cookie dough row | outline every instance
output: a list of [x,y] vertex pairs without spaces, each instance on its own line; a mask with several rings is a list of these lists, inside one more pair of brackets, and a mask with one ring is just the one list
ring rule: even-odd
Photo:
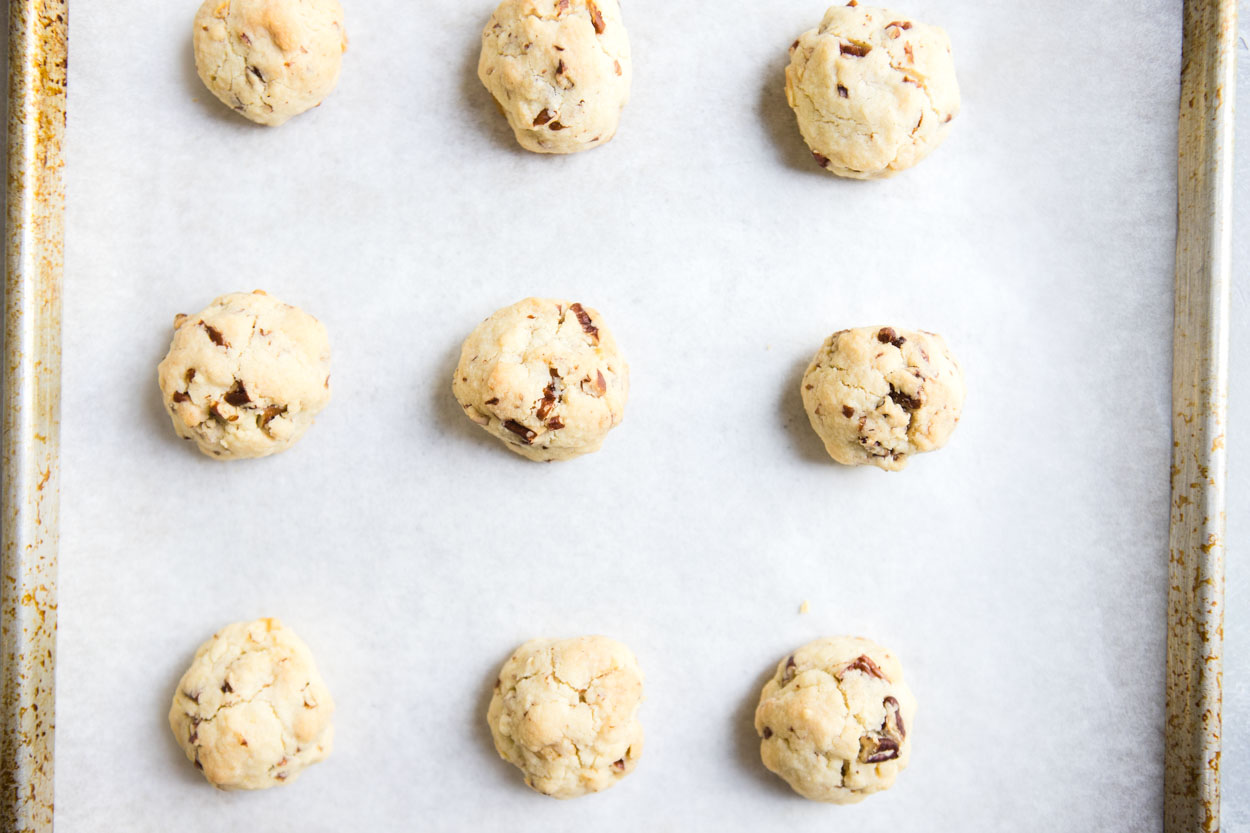
[[[794,40],[785,74],[785,94],[816,162],[838,176],[867,179],[888,177],[917,163],[943,141],[961,105],[948,36],[943,30],[884,9],[850,4],[829,8],[820,25]],[[539,153],[567,154],[601,146],[613,138],[630,95],[632,68],[629,41],[617,0],[502,0],[484,28],[478,73],[524,149]],[[198,75],[218,99],[250,120],[273,127],[321,103],[336,85],[347,40],[339,0],[205,0],[195,18],[193,42]]]
[[[213,786],[226,790],[252,790],[292,783],[305,768],[326,759],[332,750],[334,702],[304,642],[274,618],[228,625],[203,644],[177,686],[169,713],[170,728],[188,758]],[[854,803],[890,787],[909,761],[916,705],[897,658],[882,646],[861,637],[830,637],[813,641],[782,659],[761,693],[754,720],[763,763],[806,799],[842,804]],[[643,731],[637,715],[643,699],[643,674],[631,650],[604,635],[568,639],[535,639],[521,645],[500,669],[486,716],[498,755],[521,770],[526,784],[541,794],[566,800],[610,788],[635,769],[643,750]]]
[[[195,443],[202,452],[221,460],[267,456],[292,446],[330,400],[330,348],[325,326],[309,314],[258,291],[221,296],[194,316],[176,315],[173,341],[157,372],[163,400],[178,436]],[[629,386],[629,367],[598,311],[562,300],[529,298],[494,312],[465,339],[451,389],[466,416],[515,452],[536,461],[564,460],[598,450],[611,429],[622,422]],[[812,425],[833,459],[847,465],[871,464],[887,470],[902,470],[911,454],[942,448],[960,420],[964,396],[963,374],[942,337],[928,332],[869,327],[839,331],[827,338],[803,376],[801,395]]]

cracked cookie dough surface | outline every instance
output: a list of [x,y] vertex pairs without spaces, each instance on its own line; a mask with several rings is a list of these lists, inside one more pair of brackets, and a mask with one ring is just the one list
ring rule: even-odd
[[909,761],[915,701],[903,678],[901,664],[888,650],[869,640],[857,637],[831,637],[812,641],[781,661],[773,678],[764,685],[755,717],[755,728],[761,739],[762,762],[806,799],[842,804],[856,803],[870,794],[889,788]]
[[213,785],[223,790],[262,789],[294,781],[305,768],[323,760],[331,753],[333,701],[320,676],[307,645],[276,619],[268,618],[226,626],[198,649],[191,665],[178,684],[169,713],[170,728],[186,755]]
[[827,338],[802,377],[801,395],[811,423],[833,460],[846,465],[875,465],[886,470],[902,470],[913,453],[935,450],[945,445],[960,419],[965,393],[963,374],[941,335],[920,331],[896,330],[890,327],[871,327],[840,331]]
[[499,756],[521,769],[530,788],[561,800],[607,789],[634,770],[643,748],[643,732],[636,714],[642,698],[643,677],[634,655],[625,645],[603,636],[586,636],[567,640],[537,639],[524,643],[501,668],[488,712],[488,722]]
[[194,19],[193,44],[197,71],[204,84],[220,101],[254,122],[275,127],[319,104],[335,89],[347,40],[339,0],[205,0]]
[[330,399],[330,346],[325,328],[317,319],[258,290],[252,293],[236,293],[219,297],[197,315],[175,317],[175,333],[168,353],[158,368],[158,379],[168,413],[179,437],[194,441],[202,452],[220,460],[266,456],[287,449],[301,437]]
[[885,9],[852,5],[831,7],[819,27],[804,33],[792,44],[786,75],[786,98],[796,114],[799,128],[817,163],[839,176],[863,179],[885,178],[918,163],[946,138],[951,120],[959,113],[960,99],[949,39],[945,31]]
[[478,74],[512,127],[518,142],[527,150],[542,153],[570,153],[594,148],[611,140],[618,127],[621,111],[629,100],[631,72],[630,48],[617,0],[502,0],[483,31]]
[[453,393],[468,417],[519,454],[536,461],[564,460],[598,450],[609,431],[621,422],[628,393],[628,367],[597,310],[563,300],[529,298],[493,313],[465,340],[453,380]]

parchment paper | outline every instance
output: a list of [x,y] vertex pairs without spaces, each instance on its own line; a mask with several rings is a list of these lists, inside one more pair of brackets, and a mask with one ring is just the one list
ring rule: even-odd
[[[384,830],[1151,830],[1160,824],[1171,330],[1180,2],[1095,0],[1041,3],[916,0],[906,12],[945,26],[952,36],[965,105],[948,142],[917,169],[886,183],[840,182],[815,168],[781,90],[787,44],[822,17],[823,2],[628,3],[636,83],[619,135],[608,147],[567,159],[521,153],[473,73],[489,2],[346,2],[350,48],[339,88],[323,107],[275,131],[251,126],[214,101],[195,77],[188,43],[195,2],[77,3],[72,22],[56,803],[59,831]],[[325,320],[334,345],[334,401],[295,450],[267,460],[220,465],[175,439],[154,381],[176,312],[195,312],[218,294],[256,287]],[[563,296],[601,309],[633,366],[627,419],[598,454],[568,464],[534,465],[504,451],[458,412],[448,385],[461,339],[492,310],[530,294]],[[170,694],[196,646],[224,623],[278,615],[308,641],[338,702],[336,752],[292,786],[259,794],[215,793],[182,756],[165,725]],[[912,764],[891,791],[848,809],[803,802],[760,765],[751,719],[760,686],[784,653],[812,638],[841,632],[869,635],[898,652],[919,702]],[[483,717],[497,666],[527,637],[597,632],[629,643],[647,673],[646,750],[637,772],[607,793],[562,804],[531,793],[493,751]],[[821,340],[836,328],[885,323],[943,332],[965,367],[970,389],[964,419],[947,450],[917,458],[904,474],[840,468],[826,458],[802,411],[797,380]]]

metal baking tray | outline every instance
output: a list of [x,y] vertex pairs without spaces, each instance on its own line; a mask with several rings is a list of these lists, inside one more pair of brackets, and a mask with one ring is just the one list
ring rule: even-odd
[[[7,831],[52,830],[57,606],[61,311],[65,200],[62,171],[66,125],[67,0],[11,0],[9,5],[8,178],[4,339],[3,582],[0,586],[0,647],[3,651],[2,713],[0,717],[0,776],[3,780],[2,828]],[[1172,426],[1174,438],[1167,652],[1165,827],[1166,831],[1218,831],[1226,401],[1228,358],[1230,222],[1236,9],[1235,0],[1186,0],[1180,109]]]

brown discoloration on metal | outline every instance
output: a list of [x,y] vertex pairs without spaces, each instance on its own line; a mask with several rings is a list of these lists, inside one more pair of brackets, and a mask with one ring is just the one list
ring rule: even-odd
[[5,308],[3,451],[4,501],[0,595],[0,650],[4,654],[0,722],[0,829],[7,831],[52,831],[57,538],[59,503],[60,328],[64,206],[62,145],[65,123],[68,0],[10,0],[8,120],[7,253]]
[[1179,129],[1178,212],[1174,329],[1172,503],[1170,544],[1166,694],[1164,830],[1168,833],[1212,833],[1219,830],[1219,767],[1221,736],[1225,502],[1225,457],[1223,437],[1226,426],[1233,106],[1235,74],[1236,0],[1186,0]]

